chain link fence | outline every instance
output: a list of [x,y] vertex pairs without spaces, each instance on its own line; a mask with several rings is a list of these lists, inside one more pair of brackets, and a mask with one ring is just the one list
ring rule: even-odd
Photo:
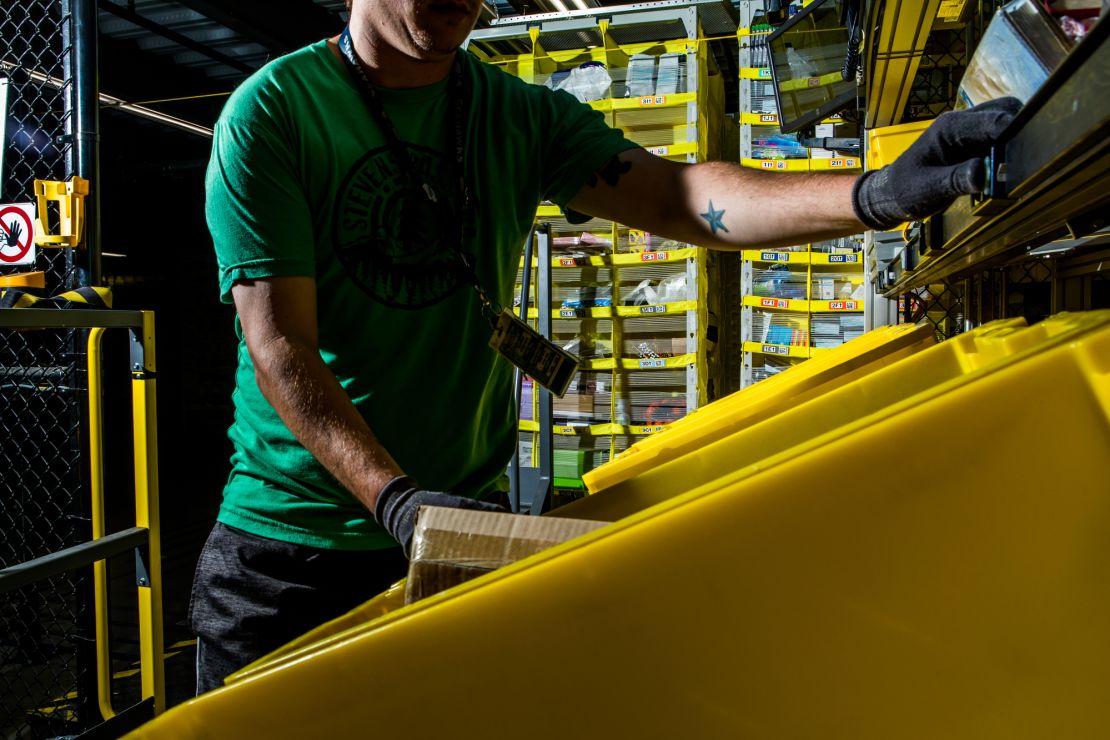
[[[84,331],[0,331],[0,569],[72,546],[90,537],[82,470],[81,416],[85,397]],[[42,738],[73,734],[95,723],[87,684],[91,673],[91,635],[87,576],[75,571],[0,596],[0,737]],[[10,79],[0,203],[32,203],[34,179],[65,180],[71,173],[68,133],[73,97],[67,69],[71,53],[65,0],[22,0],[0,4],[0,74]],[[0,276],[33,270],[45,272],[45,295],[53,295],[80,284],[72,249],[38,248],[34,265],[0,264]],[[7,223],[0,239],[11,239]]]

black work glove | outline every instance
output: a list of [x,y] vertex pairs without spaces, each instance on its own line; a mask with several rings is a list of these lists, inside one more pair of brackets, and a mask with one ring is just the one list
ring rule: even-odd
[[420,506],[435,506],[453,508],[470,509],[505,513],[505,509],[499,505],[481,502],[468,498],[445,493],[420,490],[417,483],[407,476],[401,476],[389,481],[378,494],[373,513],[376,520],[392,536],[400,543],[406,556],[409,556],[415,525],[417,511]]
[[984,157],[989,153],[991,145],[1006,128],[1023,105],[1017,98],[1008,97],[987,102],[969,109],[944,113],[935,120],[906,151],[891,164],[876,171],[867,172],[858,179],[853,188],[852,203],[857,217],[872,230],[889,230],[904,222],[919,220],[945,209],[960,195],[982,192],[985,186]]

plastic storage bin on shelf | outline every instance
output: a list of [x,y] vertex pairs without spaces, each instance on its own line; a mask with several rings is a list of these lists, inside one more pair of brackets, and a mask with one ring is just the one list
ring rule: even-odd
[[[891,406],[898,401],[962,377],[985,366],[1005,364],[1015,354],[1057,332],[1070,330],[1074,323],[1083,328],[1085,320],[1064,313],[1060,318],[1025,328],[1015,327],[1015,319],[993,322],[932,347],[850,383],[844,383],[811,400],[770,417],[753,419],[751,424],[729,434],[724,434],[682,455],[661,461],[636,476],[627,478],[602,493],[560,509],[560,515],[611,521],[711,480],[717,479],[766,459],[793,446]],[[1102,320],[1110,318],[1109,312],[1100,315]]]
[[672,424],[666,431],[640,441],[611,463],[590,472],[584,478],[589,490],[595,493],[607,489],[669,461],[701,448],[715,440],[782,412],[935,344],[935,333],[927,326],[901,325],[880,328],[765,381],[742,390],[705,407]]
[[[1101,737],[1110,722],[1110,635],[1105,574],[1110,568],[1110,454],[1110,316],[1061,316],[1028,329],[995,326],[966,343],[967,352],[928,349],[854,383],[891,399],[875,404],[862,393],[842,398],[845,421],[789,445],[694,489],[680,482],[671,498],[582,537],[290,653],[224,688],[179,706],[135,733],[140,738],[258,737],[279,738],[359,736],[367,731],[410,738],[649,738],[816,737],[833,740]],[[468,690],[436,691],[434,712],[422,687],[431,678],[443,686],[530,686],[507,701],[484,701]],[[946,429],[941,450],[934,439],[905,455],[914,429]],[[814,422],[828,393],[801,405]],[[929,378],[897,390],[914,375],[904,365]],[[572,694],[553,698],[553,686],[574,686]],[[876,470],[896,458],[896,468]]]
[[[692,244],[678,243],[599,218],[573,225],[556,206],[540,205],[536,221],[551,228],[553,303],[556,341],[574,353],[581,346],[582,370],[607,374],[613,402],[607,419],[598,419],[598,406],[584,423],[594,444],[588,455],[578,455],[586,439],[556,439],[562,461],[591,466],[626,448],[634,436],[649,434],[672,419],[712,400],[725,384],[715,341],[707,341],[719,311],[717,256]],[[605,10],[604,14],[542,19],[506,19],[471,35],[467,47],[478,56],[527,82],[567,91],[602,115],[608,124],[656,155],[687,163],[721,158],[725,87],[704,35],[706,6]]]

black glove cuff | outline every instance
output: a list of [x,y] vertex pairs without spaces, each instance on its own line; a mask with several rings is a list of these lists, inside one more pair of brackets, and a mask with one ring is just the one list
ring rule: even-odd
[[392,479],[379,491],[374,507],[373,514],[376,521],[384,526],[388,517],[388,511],[391,501],[397,494],[417,489],[418,485],[415,480],[408,476],[402,475]]
[[865,184],[874,176],[878,174],[879,170],[873,170],[864,173],[856,179],[851,192],[851,203],[855,215],[864,225],[873,230],[884,231],[891,227],[876,214],[871,211],[871,199],[868,192],[864,191]]

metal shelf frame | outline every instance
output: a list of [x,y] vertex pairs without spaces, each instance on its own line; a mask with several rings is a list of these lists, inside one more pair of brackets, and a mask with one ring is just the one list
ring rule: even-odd
[[891,298],[910,289],[960,277],[1022,257],[1036,248],[1062,238],[1083,239],[1110,225],[1110,141],[1104,136],[1110,120],[1110,95],[1105,91],[1110,65],[1110,24],[1104,22],[1097,25],[1024,108],[999,141],[990,157],[988,190],[981,198],[963,197],[942,214],[923,222],[920,253],[934,256],[905,271],[883,294]]

